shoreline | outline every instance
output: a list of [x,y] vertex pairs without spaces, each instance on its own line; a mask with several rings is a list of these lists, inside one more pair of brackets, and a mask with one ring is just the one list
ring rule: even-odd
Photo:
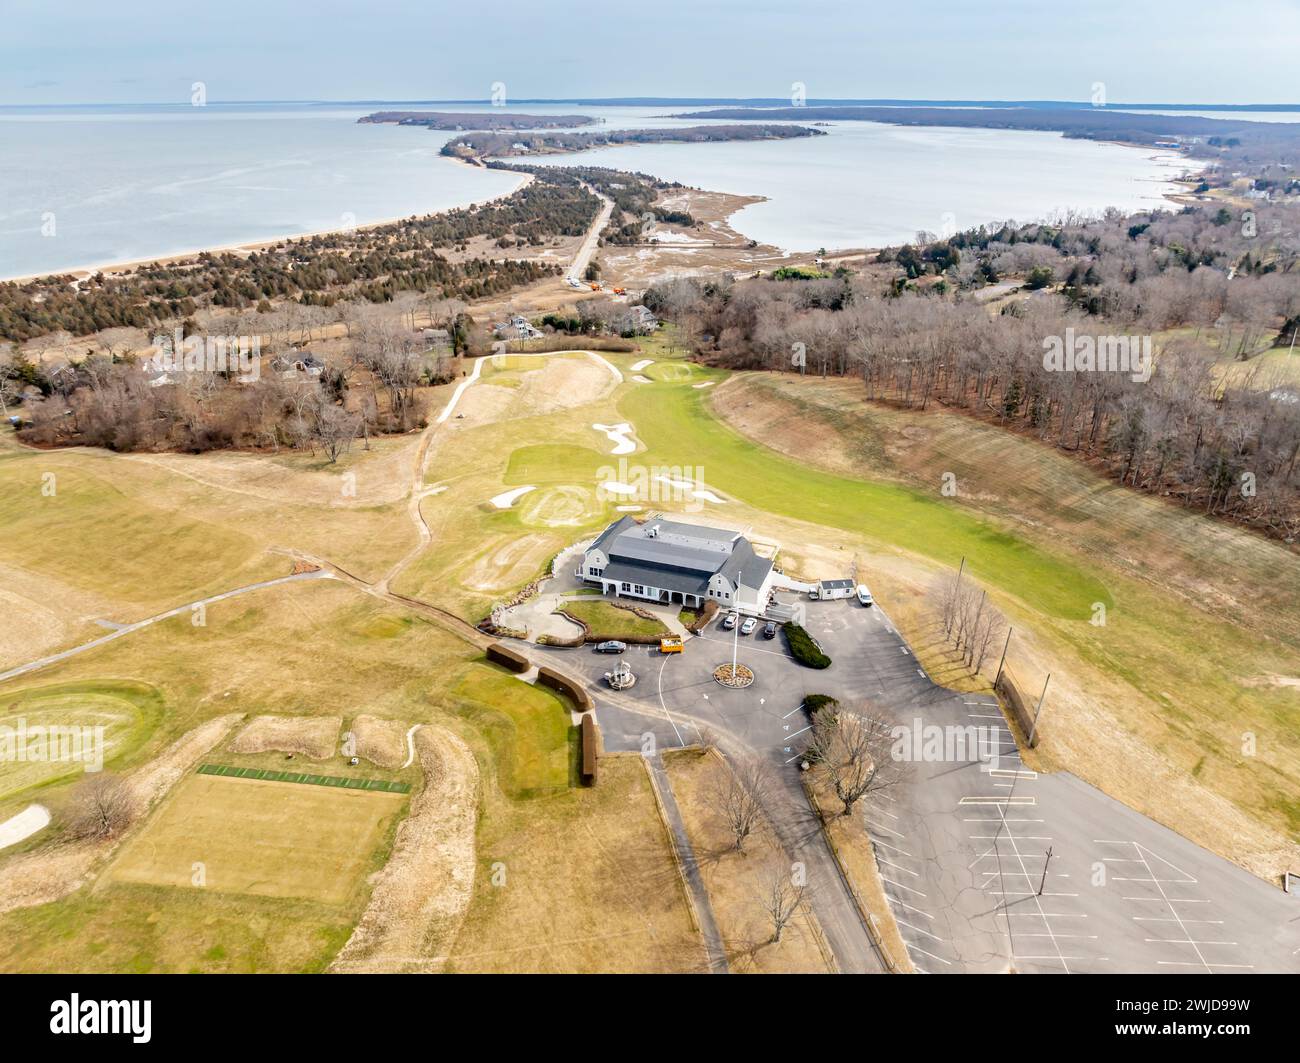
[[[159,265],[165,266],[190,261],[202,254],[237,253],[250,254],[285,243],[346,232],[363,232],[402,222],[414,217],[427,217],[473,206],[482,206],[513,195],[529,185],[535,179],[533,174],[518,173],[519,182],[511,190],[460,206],[448,207],[419,214],[409,214],[361,223],[351,227],[337,227],[307,232],[268,237],[255,240],[188,250],[157,256],[75,267],[22,275],[0,277],[0,284],[11,283],[21,284],[53,277],[71,276],[78,283],[101,273],[108,276],[118,276],[146,266]],[[461,159],[443,156],[451,163],[477,170],[487,168]]]

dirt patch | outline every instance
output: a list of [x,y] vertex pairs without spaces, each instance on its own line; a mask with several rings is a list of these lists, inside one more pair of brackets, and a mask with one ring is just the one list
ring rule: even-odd
[[558,549],[559,543],[556,537],[542,533],[534,533],[507,540],[492,547],[473,562],[462,581],[467,588],[480,591],[496,591],[515,586],[535,575],[550,555]]
[[410,815],[398,830],[391,858],[378,875],[371,899],[350,939],[330,966],[332,972],[412,973],[440,971],[466,912],[473,890],[479,778],[477,761],[463,740],[442,729],[426,726],[415,734],[415,749],[425,777],[425,787],[413,798]]
[[352,721],[350,729],[354,739],[355,754],[383,768],[393,770],[401,768],[405,763],[408,751],[406,734],[409,725],[402,721],[389,719],[364,714],[358,716]]
[[312,759],[323,760],[332,757],[337,750],[342,723],[341,717],[297,717],[257,716],[235,738],[230,745],[231,752],[246,754],[274,751],[304,755]]

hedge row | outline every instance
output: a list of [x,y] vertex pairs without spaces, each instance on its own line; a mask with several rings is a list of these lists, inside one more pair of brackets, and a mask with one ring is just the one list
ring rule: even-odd
[[803,627],[793,622],[786,622],[783,626],[792,656],[800,663],[815,669],[825,669],[832,663],[831,658],[822,651],[813,638]]
[[581,758],[581,777],[584,785],[595,785],[597,778],[598,740],[598,733],[593,714],[587,713],[583,715],[580,730]]
[[593,708],[593,702],[586,689],[557,672],[543,665],[538,671],[537,682],[542,685],[552,688],[569,697],[579,711],[586,711]]
[[501,665],[513,672],[520,673],[527,672],[531,666],[531,662],[522,654],[500,643],[493,643],[486,649],[486,655],[488,660]]

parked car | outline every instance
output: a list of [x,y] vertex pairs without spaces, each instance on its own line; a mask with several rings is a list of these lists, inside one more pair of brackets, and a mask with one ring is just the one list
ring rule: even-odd
[[768,621],[763,630],[763,639],[774,639],[777,632],[777,624],[773,621]]
[[620,654],[626,651],[627,645],[620,641],[611,640],[598,643],[595,647],[595,651],[601,653]]
[[738,620],[738,614],[732,612],[727,614],[722,623],[722,628],[726,630],[730,630],[734,628]]
[[865,584],[859,584],[856,591],[858,600],[863,606],[869,607],[873,605],[873,598],[868,588]]
[[741,627],[740,632],[743,635],[750,635],[755,629],[757,625],[757,619],[750,617],[745,619]]

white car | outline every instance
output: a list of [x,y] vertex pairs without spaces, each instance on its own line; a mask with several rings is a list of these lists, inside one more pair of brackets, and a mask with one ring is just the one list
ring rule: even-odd
[[755,629],[757,625],[757,620],[752,617],[746,618],[741,627],[740,632],[743,635],[750,635]]
[[864,606],[869,607],[873,605],[873,599],[868,587],[864,584],[859,584],[856,589],[858,601]]
[[738,620],[738,614],[733,612],[727,614],[722,623],[722,628],[725,630],[730,630],[734,628]]

